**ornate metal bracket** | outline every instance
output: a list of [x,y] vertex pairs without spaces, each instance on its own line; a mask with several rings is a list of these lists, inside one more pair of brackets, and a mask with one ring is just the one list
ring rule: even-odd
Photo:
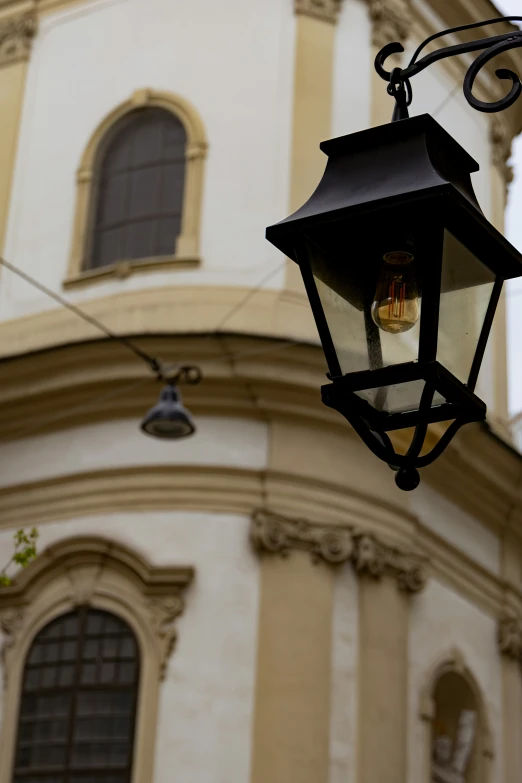
[[469,42],[445,47],[430,53],[419,59],[421,53],[430,42],[449,34],[502,22],[522,21],[519,15],[492,19],[477,23],[447,29],[429,37],[418,47],[406,68],[402,69],[397,67],[388,72],[383,66],[388,57],[404,52],[404,48],[399,42],[392,42],[383,47],[375,58],[375,68],[379,76],[388,83],[388,93],[395,98],[396,103],[392,121],[409,118],[408,108],[412,101],[413,94],[410,79],[434,63],[446,58],[483,50],[469,68],[464,79],[464,96],[471,107],[481,112],[492,113],[499,112],[512,106],[522,93],[522,83],[518,75],[509,69],[498,69],[495,74],[499,79],[511,81],[511,88],[506,96],[498,101],[486,102],[477,99],[473,94],[473,88],[476,78],[483,67],[497,56],[512,49],[522,47],[522,31],[484,38]]

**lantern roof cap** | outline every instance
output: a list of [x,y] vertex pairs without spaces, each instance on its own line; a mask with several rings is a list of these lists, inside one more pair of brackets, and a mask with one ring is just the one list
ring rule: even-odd
[[479,170],[480,166],[466,150],[429,114],[423,114],[403,120],[367,129],[354,133],[321,142],[320,149],[329,157],[334,157],[346,154],[354,155],[368,149],[376,150],[380,147],[394,144],[398,141],[405,141],[421,134],[429,134],[431,141],[451,151],[461,166],[471,173]]
[[308,201],[289,217],[267,229],[266,237],[282,251],[293,256],[288,244],[311,224],[357,216],[362,213],[391,207],[399,203],[418,203],[421,198],[435,198],[441,196],[457,197],[478,216],[483,217],[471,180],[471,173],[479,170],[478,163],[429,115],[425,114],[323,142],[319,145],[329,158],[322,179]]
[[323,142],[320,146],[329,158],[322,179],[308,201],[289,217],[267,228],[265,237],[287,256],[297,262],[297,250],[302,242],[310,238],[321,245],[320,235],[323,231],[331,237],[340,236],[346,231],[379,231],[388,221],[415,224],[425,215],[434,230],[446,227],[454,233],[496,273],[505,279],[522,276],[522,255],[490,222],[483,214],[473,189],[471,173],[479,170],[478,164],[448,132],[429,115],[425,114]]

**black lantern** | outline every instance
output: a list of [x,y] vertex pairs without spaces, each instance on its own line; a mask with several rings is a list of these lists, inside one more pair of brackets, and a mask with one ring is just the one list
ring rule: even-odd
[[[473,393],[504,280],[522,275],[522,256],[484,217],[473,191],[470,174],[480,168],[461,146],[428,114],[321,143],[328,160],[323,178],[309,201],[291,217],[267,229],[266,237],[300,267],[328,365],[330,383],[322,388],[323,403],[342,413],[375,454],[397,470],[397,484],[403,489],[413,489],[419,482],[417,469],[434,461],[463,423],[484,420],[487,406]],[[419,457],[429,423],[454,420],[431,454]],[[407,455],[396,454],[386,433],[408,427],[417,428]]]

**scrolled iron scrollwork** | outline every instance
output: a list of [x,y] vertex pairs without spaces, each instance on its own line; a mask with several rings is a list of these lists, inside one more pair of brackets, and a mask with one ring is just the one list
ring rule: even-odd
[[509,33],[445,47],[429,53],[419,59],[421,53],[428,44],[441,37],[466,30],[504,22],[522,21],[521,16],[510,16],[497,18],[444,30],[429,37],[416,50],[406,68],[396,67],[388,71],[384,65],[390,57],[404,52],[404,47],[398,42],[391,42],[381,49],[375,58],[375,70],[382,79],[388,82],[388,93],[395,98],[396,105],[392,121],[408,118],[408,108],[412,100],[411,79],[437,61],[451,57],[482,50],[482,52],[469,67],[464,80],[463,88],[465,97],[470,106],[478,111],[489,113],[495,113],[507,109],[515,103],[522,93],[522,81],[514,71],[504,68],[495,71],[497,78],[511,82],[511,87],[507,95],[496,101],[487,102],[478,99],[473,93],[474,84],[479,73],[494,58],[510,50],[522,47],[522,31]]

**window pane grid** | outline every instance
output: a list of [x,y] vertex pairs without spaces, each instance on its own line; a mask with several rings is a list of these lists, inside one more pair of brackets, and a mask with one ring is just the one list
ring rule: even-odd
[[158,213],[153,216],[148,216],[132,219],[128,218],[117,221],[104,223],[105,224],[99,226],[99,231],[102,232],[109,230],[125,227],[141,223],[145,223],[151,221],[157,222],[158,220],[165,219],[173,219],[181,217],[181,212],[174,213],[168,212]]
[[130,629],[120,620],[106,613],[87,608],[55,620],[37,636],[28,654],[21,704],[15,764],[14,783],[88,783],[94,770],[96,783],[129,783],[130,777],[138,676],[138,658],[136,641]]
[[92,250],[89,266],[93,268],[102,267],[119,261],[170,255],[175,252],[176,239],[180,233],[184,191],[186,134],[181,122],[172,114],[161,108],[136,112],[125,120],[106,151],[101,164],[98,179],[98,193],[92,240]]

